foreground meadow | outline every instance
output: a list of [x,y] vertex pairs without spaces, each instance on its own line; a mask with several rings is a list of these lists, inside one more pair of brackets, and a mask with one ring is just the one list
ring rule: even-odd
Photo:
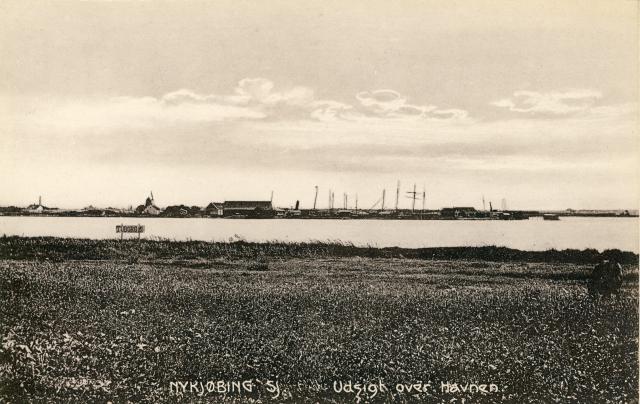
[[[490,402],[638,402],[638,320],[637,265],[627,265],[625,286],[619,297],[603,300],[589,297],[584,283],[592,265],[585,263],[423,259],[320,255],[314,258],[267,254],[242,258],[242,253],[206,257],[206,253],[174,258],[148,254],[129,261],[115,253],[110,257],[71,259],[46,252],[40,257],[17,257],[0,241],[0,401],[66,401],[101,402],[226,401],[353,402],[357,401]],[[230,384],[218,389],[217,382],[252,381],[253,391],[237,390]],[[461,391],[469,383],[495,385],[499,391]],[[333,386],[346,386],[349,381],[365,388],[336,392]]]

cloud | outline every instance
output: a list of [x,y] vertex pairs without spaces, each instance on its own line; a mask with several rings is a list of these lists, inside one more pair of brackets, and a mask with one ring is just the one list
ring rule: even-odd
[[204,96],[187,89],[181,89],[176,91],[168,93],[161,97],[160,101],[166,105],[178,105],[184,103],[201,103],[214,102],[216,97],[210,96]]
[[240,81],[231,95],[201,94],[189,89],[182,89],[165,94],[159,99],[166,105],[177,105],[185,103],[200,103],[221,104],[242,107],[256,106],[265,107],[271,107],[280,104],[287,104],[303,106],[308,104],[313,101],[314,97],[313,91],[309,88],[298,86],[283,92],[277,92],[273,91],[274,83],[266,79],[260,78],[247,78]]
[[355,97],[357,102],[353,105],[334,100],[316,99],[314,91],[308,87],[298,86],[282,91],[276,91],[274,82],[264,78],[245,78],[238,83],[232,95],[199,94],[191,90],[183,89],[165,95],[161,98],[166,105],[178,105],[183,103],[228,105],[247,108],[264,115],[264,119],[274,121],[291,119],[300,120],[335,121],[339,120],[354,121],[371,119],[448,120],[459,120],[467,117],[466,111],[455,109],[440,109],[432,105],[416,105],[408,103],[406,98],[394,90],[387,89],[358,92]]
[[188,123],[200,123],[263,119],[266,115],[261,111],[229,103],[213,102],[204,97],[181,90],[164,96],[160,98],[148,97],[116,97],[105,100],[95,100],[73,101],[63,100],[53,104],[37,104],[31,108],[34,112],[20,117],[33,124],[45,127],[54,127],[60,129],[80,129],[145,128]]
[[[315,106],[314,91],[307,87],[297,86],[285,91],[274,91],[275,83],[263,78],[245,78],[239,82],[232,94],[201,94],[189,89],[182,89],[165,94],[158,100],[168,110],[180,107],[195,108],[196,105],[206,105],[221,112],[227,111],[230,113],[222,118],[225,120],[266,119],[272,120],[283,119],[308,119]],[[247,114],[238,114],[237,111],[243,111]]]
[[613,118],[613,119],[628,116],[637,116],[638,108],[638,103],[622,103],[624,104],[619,104],[600,106],[595,107],[591,108],[590,112],[594,117]]
[[[572,115],[562,119],[532,119],[528,114],[512,119],[474,121],[470,124],[459,124],[453,117],[465,117],[465,111],[417,105],[426,116],[414,122],[392,116],[412,113],[408,98],[393,91],[358,93],[365,104],[310,98],[307,91],[280,90],[255,80],[225,94],[205,94],[183,89],[157,97],[124,97],[86,102],[39,98],[42,108],[34,113],[43,121],[37,131],[22,127],[10,119],[5,120],[4,136],[0,136],[0,150],[4,150],[5,167],[15,170],[15,162],[44,162],[51,157],[53,166],[61,161],[75,161],[76,166],[136,167],[164,167],[186,176],[194,166],[201,172],[238,171],[243,169],[277,178],[276,171],[305,173],[307,177],[324,176],[332,181],[345,173],[370,179],[375,184],[381,176],[417,175],[440,179],[444,183],[460,178],[484,190],[500,178],[516,187],[535,189],[537,184],[549,187],[549,178],[553,178],[551,190],[563,188],[560,184],[588,183],[589,187],[601,189],[612,185],[637,195],[637,119],[628,114],[635,105],[593,106],[588,115]],[[11,115],[19,108],[23,116],[30,116],[29,104],[4,101],[0,95],[0,109],[6,104]],[[287,107],[305,119],[273,118]],[[443,115],[442,124],[430,121],[432,115]],[[198,124],[215,120],[233,124]],[[480,180],[484,185],[475,185]]]
[[365,91],[357,94],[356,98],[362,106],[380,114],[383,114],[396,111],[406,104],[406,99],[402,98],[400,94],[392,90],[377,90],[372,92]]
[[268,79],[260,78],[246,78],[241,80],[235,90],[235,93],[247,100],[249,104],[265,106],[266,107],[272,107],[280,105],[287,105],[305,107],[314,101],[314,93],[312,89],[301,86],[297,86],[285,91],[273,91],[274,87],[274,83]]
[[236,92],[240,95],[259,102],[262,101],[266,101],[270,97],[274,86],[273,82],[262,78],[246,78],[241,80],[236,88]]
[[328,100],[318,101],[313,103],[313,109],[310,114],[310,118],[320,121],[334,121],[342,119],[351,114],[353,110],[353,106],[340,102]]
[[207,105],[222,108],[230,107],[235,108],[240,108],[247,112],[246,116],[231,114],[227,117],[233,120],[239,120],[259,118],[271,121],[286,120],[318,120],[325,121],[339,118],[343,112],[353,108],[346,104],[331,100],[317,100],[312,89],[302,86],[297,86],[281,91],[276,91],[274,82],[264,78],[246,78],[239,81],[232,94],[227,95],[209,94],[201,94],[189,89],[182,89],[165,94],[160,99],[163,106],[174,107],[189,105]]
[[25,107],[16,119],[43,127],[55,127],[66,130],[125,128],[145,128],[190,123],[259,121],[272,122],[318,121],[323,122],[373,122],[420,121],[457,122],[467,118],[466,111],[455,109],[440,109],[432,105],[417,105],[409,103],[405,97],[393,90],[388,89],[360,92],[355,95],[355,102],[349,103],[328,99],[318,99],[311,88],[298,86],[278,90],[273,82],[264,78],[246,78],[241,80],[231,92],[225,94],[202,93],[186,88],[176,90],[157,97],[116,97],[107,99],[77,100],[52,99],[44,100],[31,100],[32,104]]
[[448,109],[442,110],[436,109],[430,112],[432,115],[440,119],[459,120],[467,119],[468,115],[467,111],[459,109]]
[[428,120],[461,120],[467,118],[468,115],[466,111],[459,109],[440,109],[433,105],[416,105],[408,103],[406,98],[394,90],[384,89],[372,91],[364,91],[357,94],[356,98],[359,102],[358,110],[366,117],[399,119]]
[[602,94],[598,91],[586,89],[578,89],[561,92],[549,92],[543,93],[531,91],[518,91],[514,92],[512,97],[498,100],[491,103],[494,106],[507,109],[513,112],[526,113],[533,115],[554,115],[559,116],[570,115],[591,110],[599,99],[602,98]]

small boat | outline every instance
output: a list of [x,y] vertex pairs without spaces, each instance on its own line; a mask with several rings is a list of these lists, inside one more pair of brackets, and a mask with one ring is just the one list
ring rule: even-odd
[[555,214],[547,213],[548,214],[543,214],[543,219],[546,220],[559,220],[559,215]]

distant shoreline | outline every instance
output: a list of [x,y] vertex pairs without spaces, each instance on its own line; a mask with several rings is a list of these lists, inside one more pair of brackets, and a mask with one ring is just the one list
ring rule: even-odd
[[527,212],[527,218],[511,219],[507,219],[495,217],[444,217],[424,214],[422,218],[420,213],[395,216],[369,216],[363,217],[351,216],[347,217],[335,216],[300,216],[278,217],[248,217],[192,215],[179,216],[126,214],[96,214],[76,212],[70,213],[63,212],[27,213],[14,213],[0,212],[0,217],[59,217],[80,218],[84,217],[99,218],[121,218],[125,219],[132,218],[175,219],[230,219],[234,220],[245,219],[275,219],[298,220],[381,220],[467,220],[482,221],[505,220],[526,220],[530,218],[536,218],[548,213],[554,214],[560,217],[603,218],[639,218],[639,214],[623,214],[605,213],[583,214],[569,214],[565,212],[551,211],[542,211],[534,213]]

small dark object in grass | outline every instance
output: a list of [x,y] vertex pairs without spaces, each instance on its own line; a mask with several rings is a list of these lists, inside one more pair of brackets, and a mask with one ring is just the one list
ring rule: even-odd
[[130,264],[137,264],[140,262],[140,258],[139,255],[132,255],[127,258],[127,263]]
[[618,293],[623,281],[623,270],[621,264],[614,260],[604,260],[595,266],[592,272],[588,287],[591,294],[594,295],[601,295],[606,297]]
[[265,260],[261,260],[253,262],[252,262],[248,264],[247,269],[251,271],[267,271],[269,270],[269,266],[267,261]]

